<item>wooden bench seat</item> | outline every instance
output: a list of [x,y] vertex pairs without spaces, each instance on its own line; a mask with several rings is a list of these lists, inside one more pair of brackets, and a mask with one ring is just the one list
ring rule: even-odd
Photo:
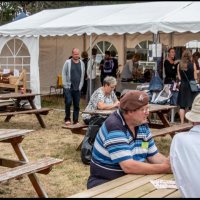
[[53,165],[59,164],[60,163],[64,160],[55,158],[48,157],[35,161],[31,161],[25,164],[23,164],[19,166],[12,168],[10,168],[6,170],[5,171],[0,173],[0,183],[2,183],[12,179],[22,177],[25,175],[27,175],[35,173],[39,173],[48,174],[51,170]]
[[164,128],[158,129],[153,129],[151,130],[152,134],[152,136],[153,138],[163,136],[165,136],[169,134],[172,138],[176,132],[179,132],[191,130],[190,129],[194,126],[190,123],[186,123],[184,124],[179,124]]
[[72,133],[78,134],[85,135],[87,129],[84,129],[88,127],[88,125],[82,124],[75,124],[73,125],[64,125],[61,127],[67,129],[71,130]]
[[19,114],[36,114],[47,115],[50,110],[53,110],[50,108],[43,108],[39,109],[28,109],[20,111],[6,112],[1,113],[0,111],[0,116],[11,116]]

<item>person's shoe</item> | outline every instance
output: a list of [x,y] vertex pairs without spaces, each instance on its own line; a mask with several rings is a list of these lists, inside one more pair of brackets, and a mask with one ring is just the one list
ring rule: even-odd
[[71,125],[71,121],[66,121],[65,124],[66,126]]
[[79,124],[81,123],[77,122],[72,123],[75,125],[81,125]]

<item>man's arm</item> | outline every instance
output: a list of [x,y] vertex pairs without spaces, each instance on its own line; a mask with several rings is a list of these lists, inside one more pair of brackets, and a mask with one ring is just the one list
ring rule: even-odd
[[127,174],[155,174],[168,173],[172,173],[170,164],[169,159],[166,159],[165,157],[165,161],[162,163],[154,163],[156,164],[142,162],[133,160],[133,159],[126,160],[119,163],[119,164],[123,171]]
[[148,162],[154,164],[159,164],[164,162],[169,158],[166,158],[163,154],[159,153],[155,154],[154,156],[150,157],[147,158]]

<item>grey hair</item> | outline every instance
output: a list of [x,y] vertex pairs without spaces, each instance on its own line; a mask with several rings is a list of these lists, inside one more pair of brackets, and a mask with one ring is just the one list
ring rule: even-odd
[[106,76],[103,81],[103,86],[108,85],[108,86],[113,85],[117,85],[117,81],[115,77],[110,76]]

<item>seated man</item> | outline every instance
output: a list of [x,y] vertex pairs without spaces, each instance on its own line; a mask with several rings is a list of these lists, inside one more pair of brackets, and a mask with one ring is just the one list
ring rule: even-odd
[[173,138],[170,149],[170,160],[172,169],[175,179],[177,185],[180,190],[182,197],[187,198],[195,198],[200,197],[200,180],[199,176],[200,160],[200,153],[199,155],[200,147],[200,94],[195,97],[192,107],[191,111],[187,112],[185,116],[188,120],[192,122],[193,128],[189,131],[176,134]]
[[[114,90],[117,84],[116,78],[109,76],[107,76],[103,81],[103,86],[99,88],[93,93],[87,106],[85,110],[86,111],[91,111],[99,109],[102,110],[107,110],[116,108],[119,106],[119,102],[114,92]],[[83,121],[88,125],[91,118],[91,115],[89,114],[82,114]]]
[[160,153],[158,151],[153,139],[149,128],[147,124],[147,119],[149,112],[148,102],[149,100],[148,95],[143,91],[133,90],[125,93],[120,100],[120,108],[109,116],[102,125],[95,139],[90,166],[90,175],[87,184],[88,189],[127,174],[148,174],[171,173],[169,159]]

